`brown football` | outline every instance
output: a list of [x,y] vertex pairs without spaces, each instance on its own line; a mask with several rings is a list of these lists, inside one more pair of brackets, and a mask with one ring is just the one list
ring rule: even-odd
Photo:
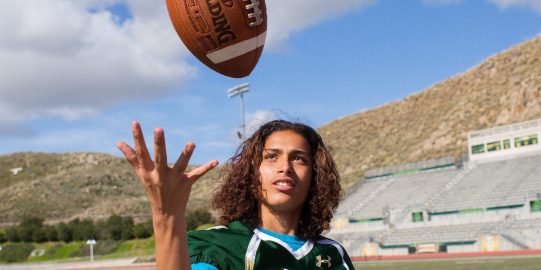
[[173,26],[183,42],[193,55],[210,68],[226,76],[237,78],[248,76],[256,66],[262,53],[265,42],[267,26],[266,4],[264,0],[166,0],[169,13]]

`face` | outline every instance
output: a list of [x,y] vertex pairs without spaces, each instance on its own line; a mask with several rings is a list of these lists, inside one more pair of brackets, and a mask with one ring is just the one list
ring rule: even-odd
[[300,212],[309,192],[312,176],[312,154],[308,143],[304,137],[290,130],[284,131],[277,131],[268,136],[265,142],[262,161],[259,168],[262,191],[262,207],[266,207],[273,211],[296,211]]

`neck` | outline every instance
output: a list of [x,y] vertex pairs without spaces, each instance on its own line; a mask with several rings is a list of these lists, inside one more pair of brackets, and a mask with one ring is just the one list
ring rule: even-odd
[[296,211],[286,211],[282,212],[273,210],[263,205],[260,205],[259,212],[261,218],[261,222],[260,226],[265,229],[274,232],[282,234],[292,235],[296,235],[298,231],[298,226],[301,214],[300,210]]

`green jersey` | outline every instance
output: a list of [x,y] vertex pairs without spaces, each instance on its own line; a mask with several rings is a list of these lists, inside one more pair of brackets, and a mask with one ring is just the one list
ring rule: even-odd
[[188,244],[191,264],[204,263],[215,266],[221,270],[231,270],[278,269],[282,270],[313,269],[354,269],[349,257],[343,248],[335,241],[325,238],[317,240],[308,240],[301,248],[294,250],[281,240],[268,234],[263,233],[257,229],[252,230],[238,220],[226,226],[219,226],[203,231],[193,231],[188,234]]

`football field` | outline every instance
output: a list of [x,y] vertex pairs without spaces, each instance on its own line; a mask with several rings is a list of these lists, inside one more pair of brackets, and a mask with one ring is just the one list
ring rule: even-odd
[[392,261],[382,261],[354,262],[354,264],[356,269],[371,269],[394,270],[541,270],[541,257],[537,256],[538,257],[501,257],[479,258],[465,258],[422,260]]

